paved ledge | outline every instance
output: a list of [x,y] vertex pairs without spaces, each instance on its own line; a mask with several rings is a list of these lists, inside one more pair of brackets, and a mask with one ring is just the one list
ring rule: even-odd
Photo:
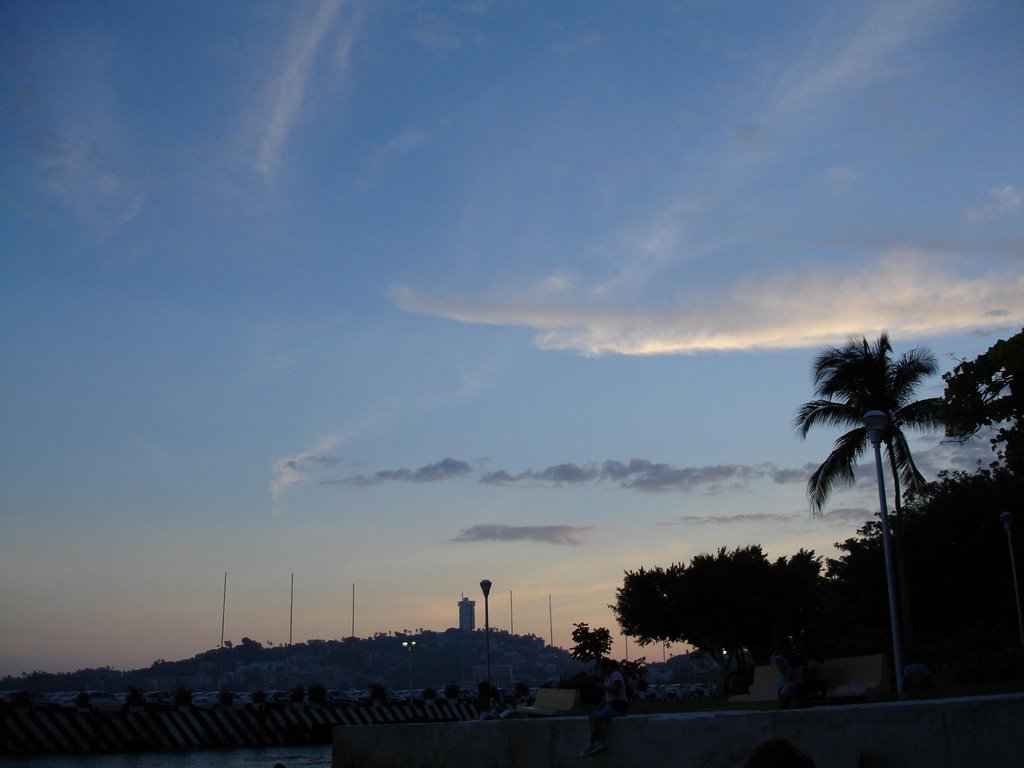
[[[668,765],[678,768],[738,768],[751,745],[771,736],[787,737],[814,759],[817,768],[963,768],[973,766],[1024,766],[1024,693],[998,696],[818,707],[806,710],[717,712],[667,715],[632,715],[612,722],[606,753],[591,759],[603,768]],[[387,727],[348,726],[334,730],[333,768],[374,768],[399,765],[408,768],[519,768],[556,768],[591,764],[577,757],[587,738],[587,721],[582,716],[431,724],[406,724]]]

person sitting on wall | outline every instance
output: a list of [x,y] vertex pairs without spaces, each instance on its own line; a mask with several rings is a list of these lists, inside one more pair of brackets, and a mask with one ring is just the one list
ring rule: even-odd
[[807,665],[803,658],[794,653],[777,653],[772,658],[772,662],[778,671],[780,675],[777,685],[780,708],[785,709],[795,704],[799,706],[807,706],[808,702],[807,679]]
[[581,752],[579,757],[587,757],[598,754],[606,749],[603,739],[606,728],[612,718],[624,716],[628,709],[628,700],[624,678],[617,662],[609,658],[603,658],[598,662],[600,671],[604,674],[604,704],[589,716],[590,728],[590,740]]

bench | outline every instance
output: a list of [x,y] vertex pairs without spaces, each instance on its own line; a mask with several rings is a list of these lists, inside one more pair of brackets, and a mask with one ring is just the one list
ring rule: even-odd
[[827,701],[862,699],[866,697],[891,691],[888,658],[884,653],[863,656],[847,657],[827,660],[818,665],[816,675],[818,680],[827,683],[826,696]]
[[728,703],[747,702],[760,702],[777,701],[778,697],[777,683],[779,678],[779,673],[773,664],[761,665],[755,667],[752,681],[747,694],[736,694],[728,697]]
[[[890,688],[888,661],[884,653],[864,656],[835,658],[819,663],[811,663],[808,668],[807,697],[823,703],[859,700],[877,694],[889,692]],[[748,693],[729,696],[729,703],[777,701],[779,672],[773,665],[760,665],[756,667]]]
[[515,709],[517,713],[535,716],[554,716],[571,714],[578,711],[580,704],[579,690],[573,689],[539,688],[532,706],[520,706]]

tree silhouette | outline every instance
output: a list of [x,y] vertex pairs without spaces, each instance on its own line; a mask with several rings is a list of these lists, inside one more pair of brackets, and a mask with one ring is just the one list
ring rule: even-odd
[[903,428],[936,429],[944,426],[942,398],[913,399],[916,390],[924,379],[937,373],[937,364],[931,352],[922,347],[914,348],[892,361],[892,348],[888,334],[883,332],[873,346],[865,338],[851,338],[844,347],[829,347],[817,356],[813,368],[813,379],[818,399],[802,404],[793,422],[802,438],[815,426],[852,427],[836,440],[834,449],[808,480],[807,492],[813,510],[817,513],[824,507],[836,482],[853,483],[857,461],[868,447],[868,435],[862,419],[867,411],[878,410],[888,414],[888,423],[883,437],[894,493],[896,559],[904,628],[904,642],[913,648],[914,637],[906,579],[905,554],[901,537],[903,516],[901,488],[917,493],[925,486],[925,480],[914,463]]
[[748,652],[760,663],[766,662],[773,648],[778,649],[790,642],[801,644],[812,630],[822,597],[821,561],[811,552],[802,550],[792,557],[769,561],[760,546],[754,545],[729,551],[722,547],[714,554],[702,554],[693,558],[689,566],[681,564],[626,572],[623,584],[616,592],[616,602],[611,607],[624,633],[635,638],[641,646],[657,642],[684,642],[713,655],[725,681],[730,658],[735,659],[743,678],[742,661]]
[[584,662],[590,661],[595,662],[604,657],[610,652],[612,642],[610,632],[607,628],[599,627],[591,630],[586,622],[574,623],[572,635],[574,645],[570,652],[571,656],[576,660]]
[[863,424],[863,417],[869,410],[880,410],[887,414],[889,420],[883,439],[893,482],[897,520],[901,519],[901,487],[918,492],[925,483],[913,460],[903,429],[938,429],[944,425],[941,397],[913,400],[915,391],[925,378],[937,373],[937,364],[931,352],[921,347],[910,350],[895,360],[891,360],[892,347],[887,333],[882,333],[873,346],[863,336],[860,341],[851,338],[844,347],[830,347],[818,355],[813,365],[813,378],[817,399],[804,403],[799,409],[793,423],[802,439],[815,426],[851,427],[835,441],[834,449],[807,481],[808,498],[815,512],[821,512],[837,482],[852,483],[857,462],[868,446],[867,431]]
[[1024,427],[1020,424],[1024,413],[1024,328],[1022,331],[1007,339],[998,341],[983,354],[971,361],[962,361],[949,373],[945,374],[946,427],[947,435],[963,440],[970,439],[984,427],[996,431],[990,440],[998,458],[1016,473],[1024,472]]

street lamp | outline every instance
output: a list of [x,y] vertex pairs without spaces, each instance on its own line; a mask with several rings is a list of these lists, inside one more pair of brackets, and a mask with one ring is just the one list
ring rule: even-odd
[[485,579],[480,582],[480,586],[485,600],[485,626],[486,660],[488,695],[488,704],[489,704],[491,692],[491,668],[490,647],[489,624],[489,610],[488,599],[492,584],[490,580]]
[[1022,647],[1024,647],[1024,618],[1022,618],[1021,600],[1019,590],[1011,532],[1011,527],[1014,517],[1013,513],[1009,511],[1005,511],[1000,514],[1000,519],[1006,529],[1010,558],[1014,590],[1019,632]]
[[409,695],[410,703],[412,703],[413,694],[412,693],[413,688],[412,685],[412,651],[416,644],[416,641],[402,641],[402,647],[407,649],[409,659]]
[[904,683],[904,676],[897,602],[893,565],[888,514],[881,454],[881,445],[888,422],[888,415],[878,409],[866,412],[862,419],[873,447],[875,459],[883,543],[894,659],[898,696],[901,700],[905,698]]

